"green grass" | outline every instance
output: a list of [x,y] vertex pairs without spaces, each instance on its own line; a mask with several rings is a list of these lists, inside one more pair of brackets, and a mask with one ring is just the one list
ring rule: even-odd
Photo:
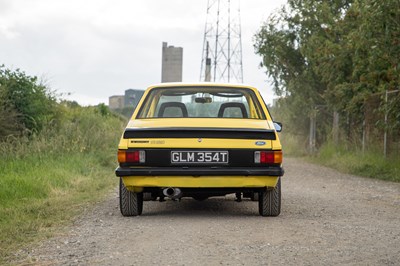
[[67,224],[89,204],[102,199],[119,182],[115,174],[117,144],[126,121],[112,115],[103,116],[94,109],[86,108],[79,108],[75,110],[68,110],[68,115],[58,127],[49,127],[39,134],[34,136],[9,139],[0,143],[0,264],[13,261],[15,252],[31,244],[51,236],[63,226]]
[[333,145],[334,144],[328,143],[321,147],[317,156],[310,157],[310,160],[336,169],[343,172],[368,177],[391,181],[400,182],[400,159],[397,157],[384,157],[381,151],[370,151],[364,152],[356,150],[351,150],[347,148]]
[[284,156],[293,157],[301,157],[309,161],[336,169],[342,172],[367,177],[391,181],[400,182],[400,158],[397,156],[392,156],[384,157],[382,150],[378,149],[364,152],[356,149],[351,145],[334,145],[330,142],[326,143],[320,147],[316,154],[312,155],[307,154],[307,141],[289,134],[283,134],[281,138],[284,154]]
[[102,165],[96,154],[71,154],[64,156],[57,157],[47,156],[26,158],[13,161],[0,161],[0,168],[5,170],[6,175],[0,179],[0,192],[1,196],[0,203],[0,243],[1,249],[0,257],[6,257],[28,243],[52,234],[59,226],[64,224],[80,211],[79,207],[102,198],[109,190],[117,184],[117,179],[113,173],[114,167]]

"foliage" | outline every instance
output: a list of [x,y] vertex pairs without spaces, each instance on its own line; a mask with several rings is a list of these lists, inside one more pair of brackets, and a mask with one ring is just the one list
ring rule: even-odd
[[58,102],[53,93],[45,86],[39,83],[36,77],[31,77],[19,70],[12,71],[1,65],[0,70],[0,225],[0,264],[7,263],[6,258],[29,243],[55,233],[59,225],[67,222],[79,211],[82,204],[92,202],[103,196],[116,185],[117,179],[112,177],[116,161],[116,149],[120,135],[126,122],[125,118],[114,114],[103,104],[93,107],[81,107],[76,102],[62,101]]
[[[255,51],[262,56],[262,66],[266,68],[267,73],[272,79],[275,90],[277,94],[285,97],[286,124],[293,124],[296,128],[292,130],[306,134],[307,128],[304,124],[304,116],[308,116],[313,110],[322,108],[329,113],[336,111],[348,118],[345,127],[361,127],[364,113],[365,102],[368,97],[375,93],[382,93],[386,90],[400,89],[400,2],[396,0],[381,1],[377,0],[332,0],[328,1],[310,0],[289,0],[287,5],[278,12],[270,17],[255,36]],[[327,116],[322,127],[325,135],[329,134],[332,117]],[[399,103],[387,107],[394,113],[400,114]],[[395,122],[400,127],[400,119]]]
[[123,108],[113,109],[113,112],[117,113],[128,119],[130,119],[134,111],[134,108],[130,107],[125,107]]
[[3,85],[2,87],[0,83],[0,140],[5,137],[8,136],[17,135],[21,132],[23,128],[21,124],[17,122],[20,118],[18,113],[13,106],[11,106],[5,98],[5,90],[3,90]]
[[64,224],[80,211],[83,204],[92,202],[102,197],[116,185],[117,180],[113,174],[116,163],[116,151],[119,138],[126,120],[111,114],[106,107],[81,107],[69,102],[63,102],[57,107],[62,114],[58,118],[59,127],[54,127],[50,125],[46,126],[38,133],[28,136],[8,138],[0,142],[0,228],[0,264],[5,263],[4,259],[30,243],[51,235],[56,232],[60,224]]
[[58,106],[61,114],[56,122],[60,125],[56,127],[50,125],[42,130],[41,132],[30,136],[22,136],[18,138],[9,138],[0,143],[0,153],[4,159],[23,158],[32,154],[36,153],[40,155],[49,154],[56,156],[64,155],[70,153],[85,153],[97,151],[108,152],[112,152],[116,147],[110,146],[110,142],[117,140],[115,136],[122,132],[122,126],[127,121],[119,116],[110,114],[105,118],[99,108],[95,107],[69,107],[64,103]]
[[363,153],[362,151],[351,149],[342,145],[338,146],[331,143],[332,142],[327,142],[322,146],[318,157],[309,157],[311,161],[320,163],[327,166],[340,170],[340,171],[357,175],[380,179],[398,182],[400,182],[400,161],[398,157],[394,157],[386,158],[382,156],[382,152],[372,150]]
[[[2,104],[0,110],[0,128],[6,127],[8,129],[0,131],[0,138],[11,134],[12,135],[18,132],[21,133],[21,129],[26,129],[31,132],[40,131],[47,123],[51,121],[57,116],[56,99],[54,95],[49,91],[47,87],[39,83],[37,77],[32,77],[27,75],[18,69],[13,71],[2,66],[0,66],[0,103]],[[12,120],[14,126],[10,128],[9,120]]]

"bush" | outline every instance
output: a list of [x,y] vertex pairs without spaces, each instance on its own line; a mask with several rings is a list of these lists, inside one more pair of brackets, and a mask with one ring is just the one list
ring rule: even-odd
[[0,142],[0,152],[4,157],[13,158],[22,158],[29,154],[41,154],[43,157],[45,154],[60,155],[64,155],[70,153],[84,153],[95,152],[116,154],[111,149],[116,149],[118,139],[114,136],[121,134],[126,121],[118,115],[111,114],[104,117],[97,107],[69,107],[65,102],[58,107],[60,114],[57,120],[55,120],[46,127],[39,133],[6,139]]
[[118,141],[126,121],[119,116],[108,113],[105,107],[82,107],[66,102],[58,105],[61,115],[46,126],[39,132],[18,137],[9,137],[0,142],[0,262],[1,266],[14,257],[11,255],[33,241],[37,241],[58,231],[60,226],[66,223],[75,215],[81,211],[82,204],[94,202],[102,197],[117,185],[118,180],[114,174]]
[[0,265],[4,264],[12,253],[29,243],[57,231],[60,224],[64,224],[76,214],[82,204],[92,202],[104,196],[110,188],[115,187],[118,179],[112,177],[116,162],[116,153],[119,138],[127,121],[121,116],[113,113],[103,104],[96,107],[81,107],[76,102],[62,101],[58,103],[48,88],[38,83],[36,77],[29,77],[19,70],[11,71],[0,65],[0,229]]
[[6,101],[4,96],[5,92],[0,84],[0,141],[6,137],[9,136],[17,135],[21,132],[23,128],[21,124],[17,122],[16,124],[16,121],[18,121],[20,117],[19,113]]
[[[6,136],[11,134],[14,135],[21,132],[24,128],[31,132],[37,132],[43,129],[45,125],[57,116],[57,104],[55,96],[47,87],[39,83],[37,77],[32,77],[27,75],[18,69],[14,71],[8,69],[1,65],[0,68],[0,101],[1,105],[0,112],[0,128],[8,128],[5,130],[0,132],[0,137],[4,138]],[[11,119],[14,123],[9,123]],[[10,124],[16,125],[10,127]]]

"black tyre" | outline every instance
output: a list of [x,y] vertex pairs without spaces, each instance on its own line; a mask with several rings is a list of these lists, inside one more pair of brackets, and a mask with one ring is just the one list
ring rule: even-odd
[[126,188],[123,183],[122,179],[120,177],[120,185],[119,189],[120,197],[120,210],[122,215],[125,216],[137,216],[142,214],[143,206],[143,193],[135,193],[128,190]]
[[277,216],[280,214],[281,206],[281,178],[279,178],[276,186],[274,189],[265,191],[259,193],[259,214],[262,216]]

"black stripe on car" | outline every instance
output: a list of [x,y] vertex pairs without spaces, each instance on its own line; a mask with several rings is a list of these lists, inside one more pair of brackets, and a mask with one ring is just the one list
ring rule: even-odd
[[276,134],[274,130],[262,129],[254,129],[232,128],[156,128],[158,129],[150,128],[145,128],[135,129],[129,128],[125,130],[123,137],[124,139],[147,138],[206,138],[229,139],[255,139],[272,140],[276,140]]

